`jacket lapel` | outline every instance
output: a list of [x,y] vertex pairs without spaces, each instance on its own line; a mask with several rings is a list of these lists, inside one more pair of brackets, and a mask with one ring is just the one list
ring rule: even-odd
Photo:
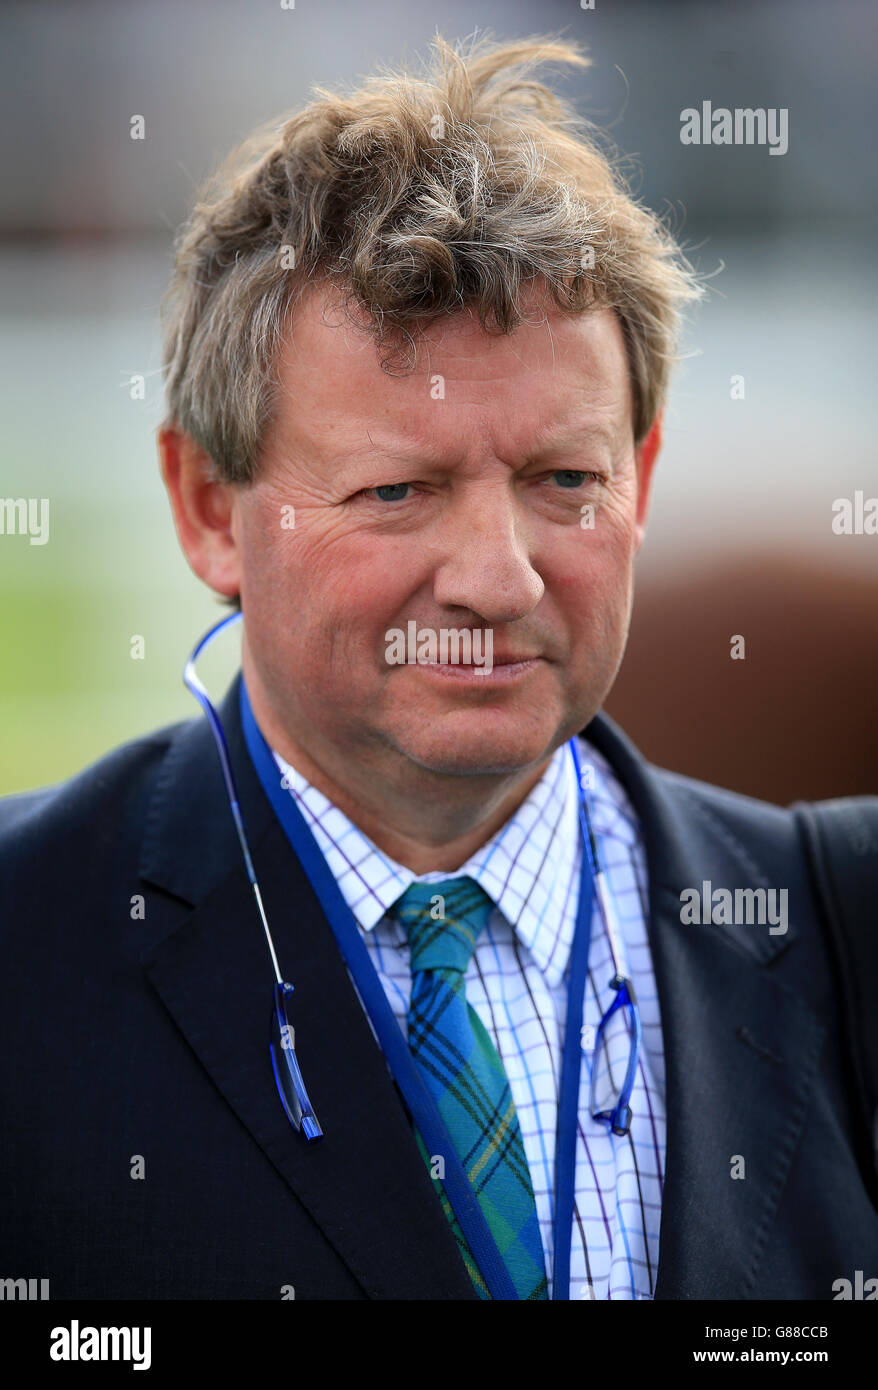
[[272,1075],[268,1049],[273,974],[269,953],[234,828],[216,751],[206,720],[183,723],[166,755],[152,798],[140,865],[141,877],[192,909],[149,910],[147,921],[136,922],[132,947],[176,1023],[213,1082],[371,1298],[470,1299],[476,1295],[413,1138],[410,1125],[316,898],[265,796],[244,743],[238,708],[238,675],[220,708],[245,826],[282,974],[295,985],[294,1016],[297,1055],[325,1137],[311,1145],[292,1129],[283,1112]]
[[715,887],[782,886],[783,880],[755,862],[751,841],[744,851],[721,820],[670,775],[658,776],[610,719],[600,715],[583,732],[609,760],[629,794],[643,826],[649,877],[649,932],[660,1005],[666,1065],[667,1146],[656,1298],[752,1298],[758,1267],[802,1128],[825,1030],[808,1006],[765,969],[796,937],[793,902],[787,934],[771,936],[765,926],[682,925],[680,892],[710,879]]

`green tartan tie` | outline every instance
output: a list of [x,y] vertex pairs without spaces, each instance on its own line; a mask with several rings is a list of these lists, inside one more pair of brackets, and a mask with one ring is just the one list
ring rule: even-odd
[[[412,990],[407,1020],[410,1048],[421,1075],[438,1108],[520,1299],[547,1299],[547,1284],[544,1256],[531,1179],[508,1078],[490,1036],[465,997],[464,977],[479,935],[495,904],[474,880],[466,876],[427,884],[413,883],[390,910],[407,932],[411,955]],[[482,1298],[490,1296],[441,1185],[438,1191],[473,1283]],[[415,1137],[432,1174],[433,1165],[419,1134]],[[445,901],[434,909],[431,904],[437,895]]]

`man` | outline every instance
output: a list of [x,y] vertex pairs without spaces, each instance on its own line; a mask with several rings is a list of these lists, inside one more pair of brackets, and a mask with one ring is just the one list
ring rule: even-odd
[[[622,659],[631,609],[633,561],[644,536],[678,313],[698,287],[665,231],[629,197],[590,138],[543,85],[523,85],[522,63],[583,60],[567,44],[484,46],[466,58],[440,42],[437,71],[419,80],[380,78],[345,99],[328,95],[247,145],[206,190],[181,238],[165,316],[169,414],[159,436],[161,464],[181,544],[195,573],[244,612],[242,669],[220,709],[242,829],[260,891],[254,900],[208,721],[188,721],[122,747],[65,785],[5,802],[1,838],[6,991],[0,1071],[7,1127],[0,1176],[12,1201],[1,1246],[5,1267],[51,1280],[52,1297],[265,1299],[832,1298],[834,1279],[878,1272],[878,1214],[866,1132],[853,1097],[837,974],[791,814],[651,767],[600,711]],[[281,1105],[267,1048],[273,964],[256,908],[264,911],[279,978],[294,984],[275,1029],[272,1062],[291,1114]],[[710,885],[746,896],[747,917],[694,913]],[[597,843],[599,884],[589,870],[580,787]],[[285,1069],[292,1055],[302,1070],[297,1102]],[[608,1111],[591,1088],[608,1081]]]

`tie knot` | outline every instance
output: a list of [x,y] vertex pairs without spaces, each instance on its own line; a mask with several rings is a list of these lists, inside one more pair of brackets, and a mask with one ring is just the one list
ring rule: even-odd
[[465,974],[479,935],[494,907],[492,899],[473,878],[465,876],[431,883],[412,883],[390,909],[404,927],[409,941],[412,975],[419,971],[440,969],[456,971]]

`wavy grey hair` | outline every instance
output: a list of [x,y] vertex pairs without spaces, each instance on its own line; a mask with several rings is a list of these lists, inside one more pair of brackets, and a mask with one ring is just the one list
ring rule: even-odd
[[666,394],[682,307],[702,293],[698,278],[663,221],[637,203],[595,129],[549,88],[529,75],[544,62],[590,65],[577,45],[545,37],[501,45],[484,38],[465,50],[436,38],[431,64],[417,75],[382,69],[348,96],[318,88],[305,110],[261,127],[229,156],[204,186],[176,241],[174,273],[162,304],[167,420],[190,435],[210,456],[216,478],[245,485],[257,475],[261,443],[277,397],[277,355],[301,293],[318,278],[335,287],[373,334],[385,371],[410,370],[418,327],[468,306],[476,309],[485,332],[510,333],[524,320],[524,291],[540,281],[557,307],[574,313],[608,306],[618,314],[629,359],[635,443],[644,439]]

